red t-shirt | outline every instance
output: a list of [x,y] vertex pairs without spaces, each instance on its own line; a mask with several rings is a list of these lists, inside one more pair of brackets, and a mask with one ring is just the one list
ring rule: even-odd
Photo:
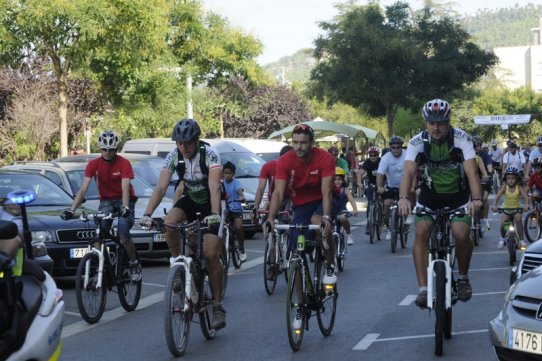
[[[101,157],[91,160],[87,165],[85,172],[85,177],[95,178],[100,195],[100,199],[122,199],[122,179],[126,178],[130,179],[134,179],[134,173],[130,162],[126,158],[117,155],[114,161],[110,163],[107,162]],[[132,186],[130,183],[130,199],[133,200],[138,199]]]
[[313,148],[311,160],[305,163],[297,157],[295,152],[289,152],[285,154],[277,160],[275,179],[287,180],[287,189],[293,204],[297,206],[307,204],[322,199],[322,193],[321,189],[322,177],[335,176],[335,159],[330,153],[320,148]]
[[270,160],[263,165],[260,172],[259,178],[261,179],[265,179],[267,180],[269,184],[268,191],[268,197],[270,200],[274,189],[274,181],[276,169],[276,166],[277,160]]
[[528,183],[528,187],[533,187],[531,186],[535,185],[537,189],[542,189],[542,175],[539,175],[535,173],[533,173],[529,178]]

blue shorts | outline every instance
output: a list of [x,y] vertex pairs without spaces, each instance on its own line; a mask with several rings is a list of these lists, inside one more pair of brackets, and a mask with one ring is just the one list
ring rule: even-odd
[[[130,238],[130,230],[134,224],[135,218],[135,200],[131,200],[129,206],[131,211],[131,215],[125,218],[119,216],[118,221],[118,234],[123,237]],[[101,200],[98,210],[106,215],[113,212],[119,212],[123,207],[122,201],[117,199],[109,199],[107,200]],[[106,228],[110,225],[102,225]]]
[[[316,214],[322,216],[323,214],[323,208],[322,201],[318,200],[310,203],[299,206],[292,205],[293,215],[292,224],[298,224],[307,225],[311,224],[311,217]],[[297,246],[297,238],[299,231],[295,229],[290,231],[289,248],[290,251],[294,250]],[[315,240],[315,231],[303,230],[303,235],[304,233],[306,239]]]

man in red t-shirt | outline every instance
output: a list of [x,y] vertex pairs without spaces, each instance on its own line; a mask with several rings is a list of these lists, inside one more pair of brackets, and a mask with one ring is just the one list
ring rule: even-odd
[[98,188],[100,200],[99,211],[105,214],[118,213],[118,231],[119,237],[130,258],[131,278],[133,282],[139,282],[141,278],[141,268],[137,259],[135,246],[130,234],[130,230],[134,223],[134,209],[137,197],[130,182],[135,176],[130,162],[125,158],[116,154],[120,139],[114,131],[102,131],[99,137],[98,144],[101,149],[101,157],[91,160],[87,165],[82,183],[73,201],[71,209],[63,212],[61,216],[64,220],[73,218],[75,210],[82,203],[91,181],[94,177]]
[[[275,177],[275,187],[271,201],[268,222],[273,225],[277,212],[287,192],[292,203],[293,215],[292,224],[323,224],[323,233],[327,243],[326,256],[328,267],[327,272],[323,279],[324,284],[335,284],[337,279],[334,262],[334,247],[331,235],[332,225],[331,221],[333,216],[332,201],[333,180],[335,173],[335,160],[331,154],[322,149],[314,147],[314,132],[310,126],[303,124],[295,126],[292,135],[292,141],[293,151],[288,152],[277,161]],[[290,239],[290,249],[294,249],[297,237],[296,232],[292,232]]]
[[[271,199],[274,188],[274,182],[277,160],[274,159],[267,162],[262,166],[259,177],[259,182],[255,197],[254,209],[267,210]],[[268,185],[268,198],[269,202],[261,206],[260,202],[261,203],[265,189],[266,185]],[[279,157],[283,156],[286,153],[293,148],[289,145],[286,145],[281,149]],[[280,210],[284,209],[282,206]]]

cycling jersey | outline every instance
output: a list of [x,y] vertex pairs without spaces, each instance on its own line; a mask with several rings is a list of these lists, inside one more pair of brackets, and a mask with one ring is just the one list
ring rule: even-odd
[[405,157],[406,157],[406,153],[402,151],[400,157],[394,157],[392,152],[388,152],[382,157],[378,167],[377,173],[381,174],[386,176],[386,184],[388,188],[399,188],[403,174]]
[[368,184],[376,185],[376,174],[379,166],[380,158],[376,158],[378,159],[376,161],[372,161],[369,159],[365,160],[361,166],[361,168],[365,171],[368,178]]
[[503,154],[502,150],[498,147],[497,146],[494,150],[493,146],[488,152],[489,156],[490,155],[492,162],[496,163],[500,163],[502,154]]
[[[200,163],[200,154],[197,150],[191,159],[184,159],[185,163],[185,170],[183,178],[184,182],[184,191],[195,203],[202,204],[210,202],[210,197],[208,188],[205,185],[208,174],[202,174]],[[206,149],[206,164],[209,170],[221,168],[219,153],[212,147],[207,145],[204,145]],[[176,171],[176,168],[179,162],[179,156],[180,152],[175,148],[165,157],[164,168],[172,173]]]
[[503,164],[506,164],[505,168],[512,166],[513,166],[520,170],[521,172],[523,169],[523,165],[526,163],[524,154],[522,152],[516,151],[514,155],[509,151],[504,154],[503,159]]

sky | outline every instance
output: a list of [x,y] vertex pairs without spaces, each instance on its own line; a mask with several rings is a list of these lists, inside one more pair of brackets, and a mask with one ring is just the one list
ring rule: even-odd
[[[346,1],[324,0],[202,0],[204,7],[215,12],[228,19],[231,26],[240,27],[260,40],[264,47],[263,54],[257,59],[261,66],[277,60],[281,57],[290,55],[303,48],[313,48],[313,42],[321,32],[317,22],[331,20],[338,12],[334,4]],[[536,4],[542,4],[542,0],[451,0],[455,10],[462,14],[475,14],[478,9],[491,9],[511,7],[517,5],[524,6],[529,3]],[[408,1],[414,9],[419,9],[423,4],[422,0]],[[384,6],[392,4],[396,0],[381,0],[380,4]],[[361,5],[367,1],[358,0]]]

